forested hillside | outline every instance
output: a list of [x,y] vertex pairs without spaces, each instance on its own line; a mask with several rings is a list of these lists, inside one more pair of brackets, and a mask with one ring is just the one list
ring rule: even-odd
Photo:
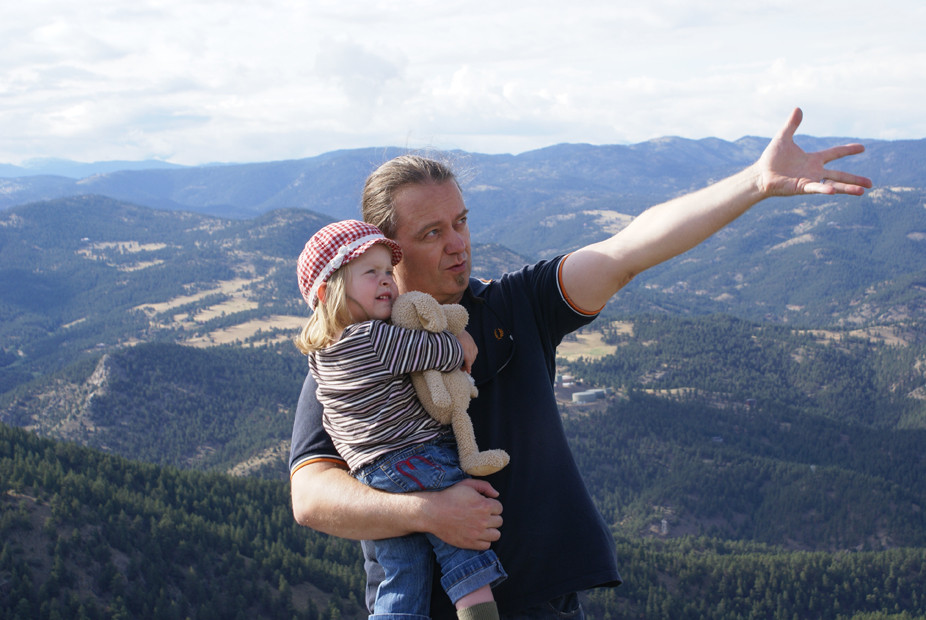
[[674,402],[634,392],[629,398],[616,400],[603,412],[566,416],[566,426],[576,457],[601,510],[616,532],[629,537],[676,537],[690,535],[759,542],[790,549],[831,551],[874,550],[901,547],[926,547],[926,518],[920,508],[926,503],[926,456],[922,453],[926,430],[875,430],[867,426],[839,424],[808,413],[783,419],[753,413],[706,406],[697,402]]
[[[360,618],[363,576],[358,544],[321,536],[292,523],[286,484],[172,469],[132,462],[65,443],[55,443],[0,424],[0,478],[5,482],[0,501],[0,616],[14,620],[68,618]],[[804,618],[914,618],[926,615],[922,586],[926,556],[922,546],[873,551],[810,552],[789,550],[781,531],[792,524],[786,518],[772,544],[728,542],[716,537],[638,536],[616,523],[617,549],[625,584],[618,589],[593,592],[586,602],[590,618]],[[645,400],[602,415],[620,418],[620,424],[609,424],[605,418],[566,418],[584,469],[601,454],[613,468],[589,479],[596,497],[611,515],[608,494],[661,478],[683,464],[677,456],[657,448],[671,427],[710,422],[695,411],[660,411]],[[793,512],[832,532],[837,525],[825,509],[844,488],[830,486],[833,476],[828,466],[804,475],[804,505]],[[655,516],[670,520],[669,533],[680,527],[661,493],[717,493],[707,503],[725,514],[742,508],[742,504],[720,509],[721,488],[689,478],[690,487],[672,489],[679,478],[644,492],[640,507],[655,507]],[[705,471],[742,467],[744,448],[720,448],[700,436],[694,442]],[[905,533],[903,543],[923,537],[922,520],[908,528],[886,523],[888,534]],[[643,453],[657,475],[642,476],[629,452]],[[749,497],[771,481],[762,474],[739,492]],[[607,433],[620,429],[615,445],[596,445]],[[892,491],[876,499],[893,501],[904,494]],[[770,503],[764,525],[778,519]]]
[[611,620],[624,618],[651,619],[689,619],[812,618],[822,620],[912,620],[926,617],[926,605],[922,588],[926,552],[918,549],[840,554],[789,552],[758,545],[748,545],[698,538],[664,542],[618,539],[618,557],[622,559],[626,582],[617,589],[592,592],[588,606],[589,617]]
[[9,620],[126,618],[365,618],[357,602],[362,600],[362,564],[357,544],[317,534],[293,523],[286,484],[159,467],[105,455],[67,443],[56,443],[0,423],[0,617]]
[[[293,277],[294,260],[308,236],[329,220],[326,216],[299,209],[272,212],[253,220],[239,221],[178,212],[158,211],[89,195],[13,208],[0,212],[0,393],[64,367],[90,352],[150,341],[182,342],[202,346],[226,343],[268,344],[289,338],[307,316]],[[625,316],[651,312],[693,316],[716,313],[814,328],[908,324],[926,313],[926,215],[922,191],[879,190],[856,202],[800,204],[784,209],[766,204],[688,255],[639,277],[609,303],[609,312]],[[532,259],[495,244],[474,247],[475,274],[493,278]],[[610,229],[594,219],[581,223],[561,218],[548,228],[553,234],[578,225],[569,235],[577,242],[593,233],[599,236]]]
[[29,428],[42,435],[77,442],[144,462],[203,470],[236,471],[243,474],[280,479],[287,476],[286,457],[295,403],[308,365],[290,342],[273,347],[249,348],[225,346],[202,349],[165,343],[151,343],[88,357],[60,373],[49,375],[0,397],[0,421]]
[[[61,369],[79,359],[140,342],[164,341],[206,346],[229,343],[269,345],[290,339],[309,315],[296,285],[295,260],[308,238],[331,219],[317,213],[296,209],[272,212],[252,220],[238,221],[185,213],[155,210],[96,196],[80,196],[0,211],[0,393]],[[478,273],[493,277],[524,264],[528,260],[503,248],[488,245],[474,263]]]
[[597,386],[647,391],[673,399],[742,407],[749,401],[749,410],[783,422],[812,413],[839,422],[883,428],[924,428],[926,424],[926,334],[920,321],[906,321],[864,329],[810,330],[766,323],[757,323],[723,315],[689,318],[640,314],[623,323],[631,328],[620,332],[605,318],[593,324],[585,331],[602,333],[603,340],[615,346],[615,353],[601,358],[569,361],[569,369]]
[[871,333],[811,331],[757,324],[724,316],[689,319],[645,315],[619,324],[604,322],[597,328],[616,347],[614,354],[560,362],[587,385],[613,390],[606,407],[566,405],[566,426],[582,468],[603,512],[618,530],[632,536],[661,531],[663,518],[669,535],[691,534],[757,541],[801,549],[838,550],[925,545],[926,519],[920,509],[926,499],[926,459],[921,448],[926,442],[926,375],[923,370],[926,348],[922,330],[915,326]]
[[[603,320],[600,328],[618,354],[562,364],[585,384],[614,390],[604,405],[563,404],[565,430],[594,499],[615,533],[626,584],[616,591],[594,593],[588,602],[593,617],[807,617],[847,617],[860,612],[925,614],[921,592],[926,544],[926,461],[922,449],[926,436],[916,412],[921,409],[923,343],[918,329],[877,332],[889,340],[757,324],[722,316],[693,319],[647,316],[634,319],[629,330]],[[275,351],[222,347],[203,350],[154,343],[99,357],[97,364],[71,368],[75,387],[89,383],[99,390],[82,416],[96,431],[87,437],[106,448],[156,462],[203,468],[232,469],[237,448],[253,453],[265,437],[286,438],[301,373],[301,359]],[[34,457],[14,446],[13,458],[27,458],[26,471],[43,471],[39,463],[47,457],[54,476],[98,476],[96,464],[69,469],[60,455],[76,454],[161,476],[189,477],[220,489],[219,494],[237,493],[237,504],[281,502],[274,527],[291,527],[284,473],[285,454],[278,454],[266,485],[275,495],[251,498],[224,477],[156,469],[29,438]],[[43,475],[15,484],[4,508],[23,539],[23,513],[45,490],[61,488]],[[268,381],[267,405],[249,399],[250,386]],[[207,501],[185,500],[190,511],[176,518],[197,521]],[[103,606],[110,604],[105,590],[94,590],[93,599]],[[106,480],[128,481],[132,476],[118,472]],[[205,438],[215,451],[210,455],[198,447]],[[131,413],[147,407],[141,423]],[[862,403],[843,410],[831,403]],[[344,549],[357,562],[355,545]],[[66,497],[84,497],[67,487]],[[281,400],[275,415],[273,393]]]

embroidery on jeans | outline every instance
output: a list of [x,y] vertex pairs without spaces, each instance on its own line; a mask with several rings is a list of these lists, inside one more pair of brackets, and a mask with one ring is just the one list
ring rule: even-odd
[[418,460],[424,464],[436,468],[437,466],[429,459],[420,455],[415,455],[407,459],[395,463],[394,468],[397,472],[414,482],[421,490],[426,490],[426,488],[416,476],[410,473],[416,469],[414,461]]

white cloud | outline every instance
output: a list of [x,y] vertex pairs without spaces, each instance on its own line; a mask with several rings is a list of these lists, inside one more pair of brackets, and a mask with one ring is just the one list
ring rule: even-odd
[[7,4],[0,8],[0,40],[4,41],[0,77],[0,163],[50,155],[81,160],[167,158],[183,163],[266,160],[309,156],[332,149],[390,145],[518,152],[559,142],[635,142],[666,135],[734,139],[744,135],[772,135],[794,105],[805,107],[805,133],[892,139],[926,137],[920,110],[926,88],[926,46],[919,31],[926,18],[926,6],[918,0],[885,0],[875,9],[860,0],[775,0],[758,4],[727,0],[653,0],[644,4],[597,0],[578,3],[514,0],[503,5],[493,2],[356,1],[238,0],[88,0],[80,3],[42,0]]

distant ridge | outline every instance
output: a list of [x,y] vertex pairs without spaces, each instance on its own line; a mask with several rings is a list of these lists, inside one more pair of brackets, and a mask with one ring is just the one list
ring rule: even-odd
[[157,160],[131,161],[104,161],[87,163],[55,158],[39,158],[28,160],[21,166],[9,164],[0,164],[0,178],[10,178],[34,176],[58,176],[75,179],[81,179],[100,174],[106,174],[119,171],[132,170],[175,169],[185,167],[180,165]]
[[[91,193],[150,207],[198,212],[222,217],[249,218],[277,208],[306,208],[338,218],[356,217],[363,180],[375,166],[406,150],[391,146],[335,151],[304,159],[186,167],[159,161],[78,163],[51,159],[24,166],[0,165],[0,209],[31,202]],[[749,136],[733,142],[712,138],[697,140],[667,137],[631,145],[560,144],[515,155],[491,155],[456,151],[445,154],[460,172],[474,218],[483,216],[479,208],[488,205],[494,219],[527,206],[531,214],[553,201],[553,207],[560,210],[564,202],[581,202],[614,206],[629,205],[630,212],[638,212],[648,204],[704,185],[747,166],[756,160],[769,139]],[[808,151],[857,140],[865,144],[868,152],[851,160],[851,170],[874,178],[876,186],[923,186],[922,171],[926,162],[926,140],[885,141],[797,136],[796,141]]]

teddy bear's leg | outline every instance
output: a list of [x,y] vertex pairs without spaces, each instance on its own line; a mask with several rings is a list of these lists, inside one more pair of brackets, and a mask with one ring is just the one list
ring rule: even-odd
[[462,469],[467,473],[474,476],[485,476],[496,472],[505,467],[509,461],[509,455],[503,450],[496,449],[479,452],[477,445],[471,420],[466,411],[454,413],[452,420],[452,426],[456,439]]
[[444,382],[443,373],[435,370],[422,371],[421,376],[424,378],[431,400],[438,409],[446,409],[452,405],[452,396]]

